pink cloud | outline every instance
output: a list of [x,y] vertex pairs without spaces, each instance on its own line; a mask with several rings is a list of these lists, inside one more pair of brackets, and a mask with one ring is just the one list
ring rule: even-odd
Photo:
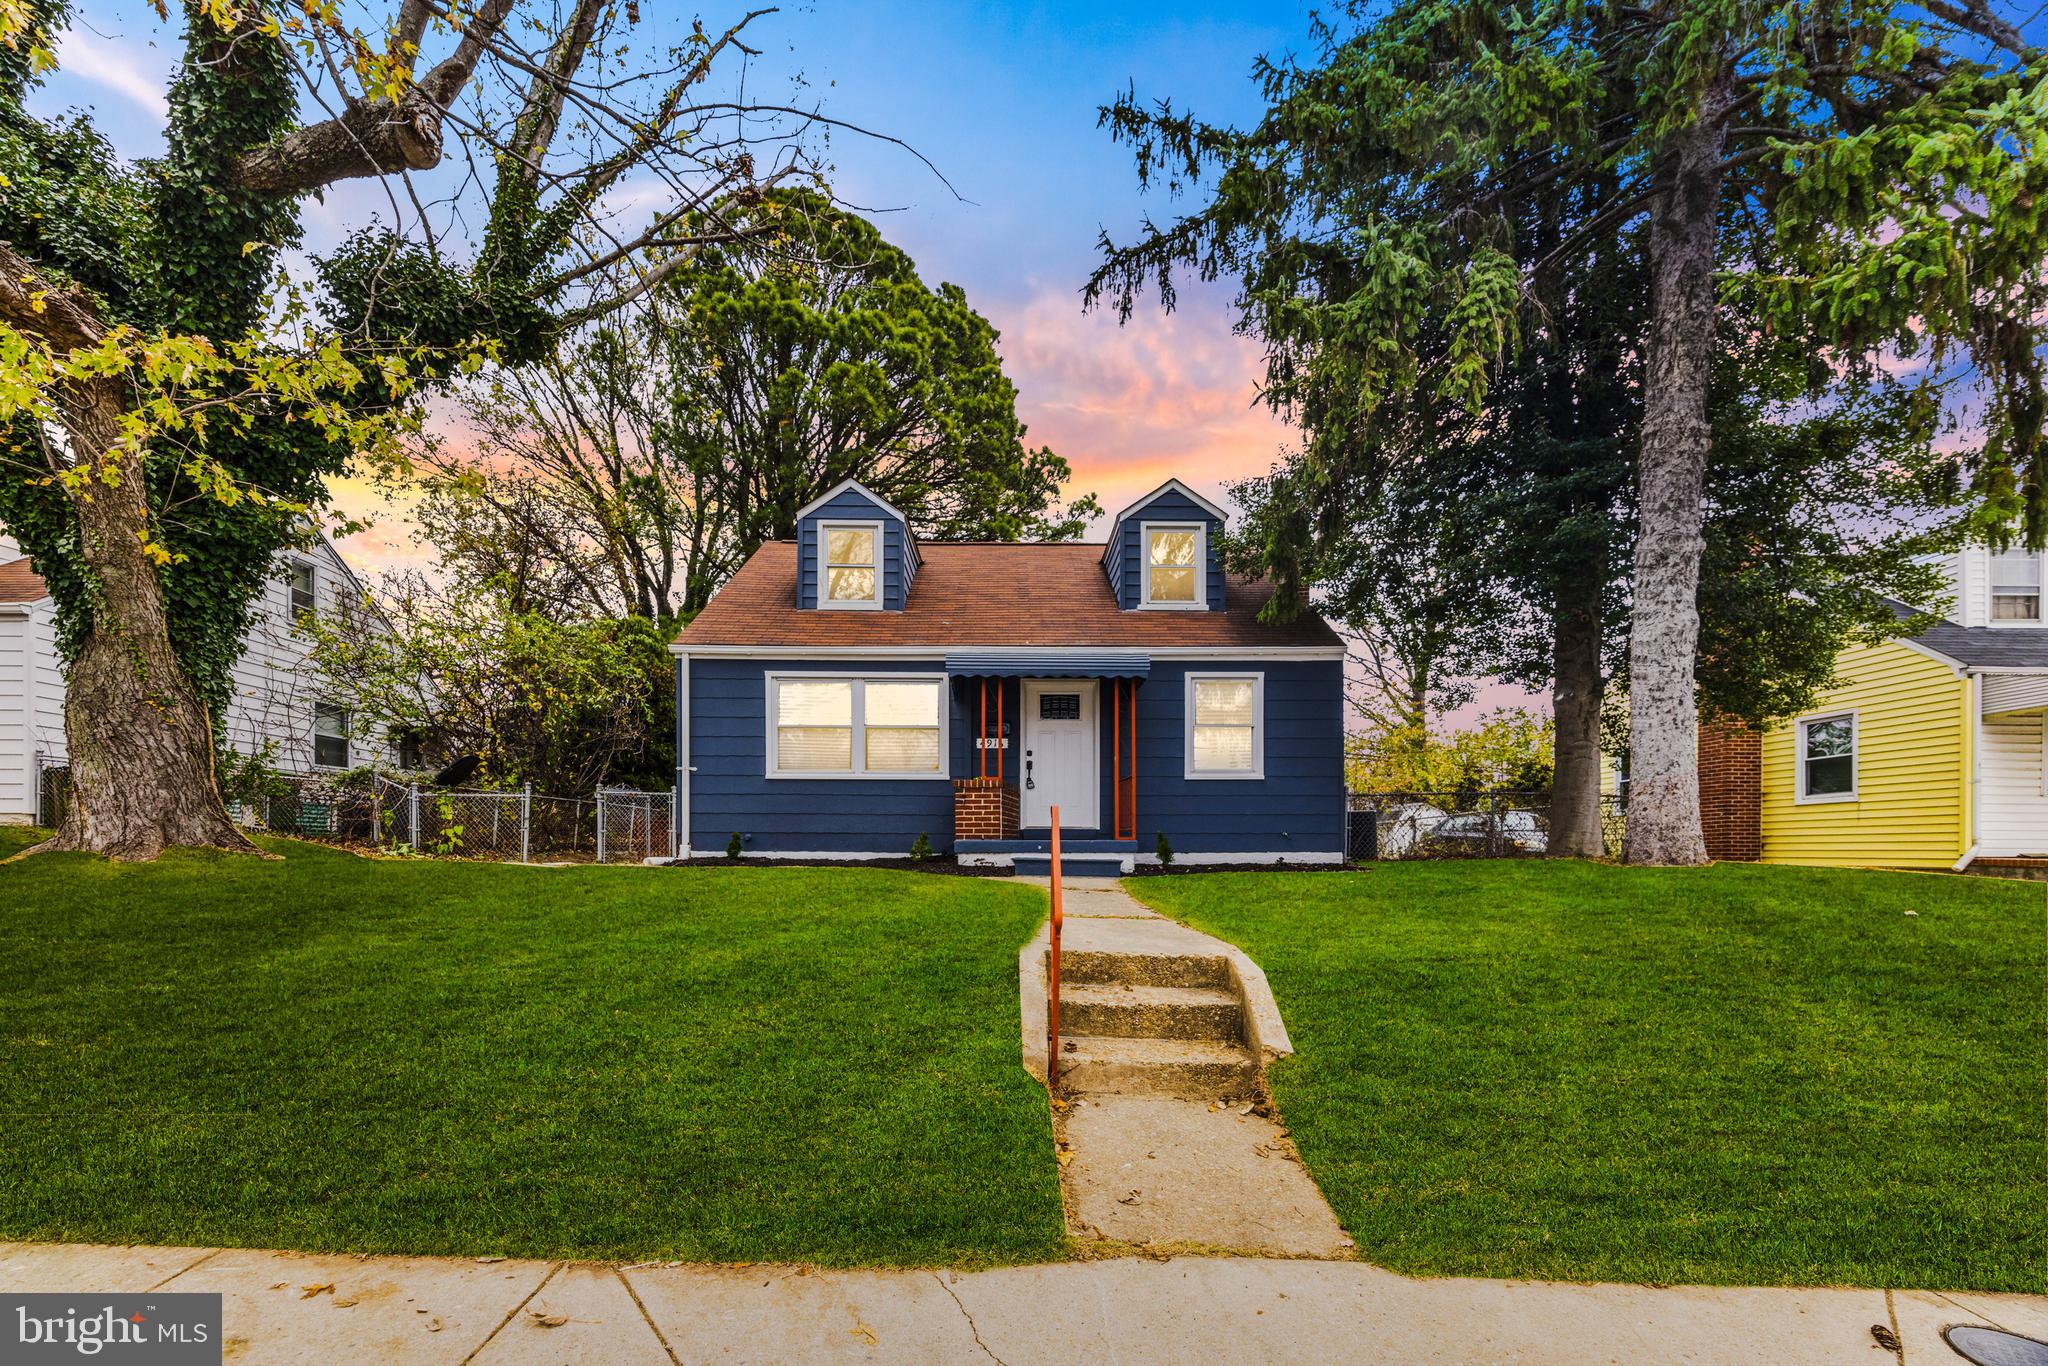
[[1041,292],[1015,311],[990,310],[1000,330],[1006,368],[1019,389],[1019,413],[1030,429],[1029,440],[1051,446],[1074,466],[1070,492],[1094,491],[1111,512],[1174,476],[1219,497],[1225,482],[1266,472],[1293,440],[1292,429],[1257,402],[1257,384],[1264,366],[1256,343],[1231,333],[1227,302],[1216,291],[1190,291],[1175,314],[1143,308],[1121,327],[1112,312],[1082,313],[1077,293],[1064,289]]

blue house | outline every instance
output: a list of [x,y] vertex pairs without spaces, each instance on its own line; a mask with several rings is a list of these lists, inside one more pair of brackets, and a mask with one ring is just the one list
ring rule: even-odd
[[679,847],[702,855],[724,851],[735,833],[749,858],[902,858],[919,837],[966,862],[1043,869],[1055,807],[1070,869],[1106,872],[1153,860],[1162,831],[1180,863],[1339,862],[1344,848],[1343,643],[1319,617],[1277,625],[1258,620],[1272,588],[1225,574],[1219,549],[1226,513],[1174,479],[1117,514],[1106,544],[920,544],[900,510],[851,480],[800,511],[796,540],[765,543],[677,639]]

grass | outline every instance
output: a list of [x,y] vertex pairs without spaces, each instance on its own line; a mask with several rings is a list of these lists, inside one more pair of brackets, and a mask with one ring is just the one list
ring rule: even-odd
[[2042,1292],[2048,1225],[2044,1212],[2044,888],[1987,879],[1766,867],[1646,870],[1579,864],[1474,862],[1383,865],[1364,872],[1137,879],[1126,886],[1155,907],[1242,946],[1266,969],[1299,1055],[1275,1066],[1271,1085],[1305,1161],[1364,1257],[1404,1272],[1669,1283],[1848,1284]]
[[[275,843],[282,861],[180,853],[152,866],[115,866],[81,856],[40,856],[0,870],[0,1238],[258,1246],[345,1251],[922,1265],[1008,1263],[1063,1255],[1063,1223],[1044,1093],[1019,1066],[1015,954],[1043,916],[1043,895],[1010,884],[855,869],[546,869],[370,860],[302,843]],[[25,844],[26,832],[0,831],[0,857]]]

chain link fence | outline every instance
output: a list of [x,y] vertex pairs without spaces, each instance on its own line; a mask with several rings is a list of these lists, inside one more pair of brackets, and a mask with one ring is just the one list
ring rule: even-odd
[[636,862],[673,857],[673,793],[648,793],[636,789],[600,788],[597,794],[597,862]]
[[[342,775],[313,774],[280,779],[266,791],[227,802],[230,816],[242,825],[271,833],[393,852],[502,861],[551,861],[637,862],[673,857],[673,793],[606,788],[588,798],[550,796],[522,790],[439,789],[368,772]],[[52,829],[62,821],[71,793],[69,768],[37,757],[35,822]]]
[[[1347,855],[1353,860],[1384,859],[1530,857],[1550,853],[1550,793],[1546,791],[1350,792],[1348,804]],[[1609,857],[1619,856],[1625,827],[1625,810],[1617,797],[1602,794],[1601,817],[1604,852]]]

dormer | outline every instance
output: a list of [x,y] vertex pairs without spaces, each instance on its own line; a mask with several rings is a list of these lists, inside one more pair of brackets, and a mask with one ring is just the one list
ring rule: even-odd
[[2027,629],[2048,627],[2048,552],[2029,550],[2016,540],[2005,551],[1993,550],[1982,544],[1967,545],[1960,554],[1960,577],[1954,610],[1955,619],[1960,625]]
[[1103,566],[1123,610],[1223,610],[1225,605],[1221,542],[1228,514],[1178,480],[1171,479],[1115,516],[1103,557]]
[[798,569],[797,600],[800,609],[902,611],[921,560],[905,514],[855,480],[848,479],[797,512]]

